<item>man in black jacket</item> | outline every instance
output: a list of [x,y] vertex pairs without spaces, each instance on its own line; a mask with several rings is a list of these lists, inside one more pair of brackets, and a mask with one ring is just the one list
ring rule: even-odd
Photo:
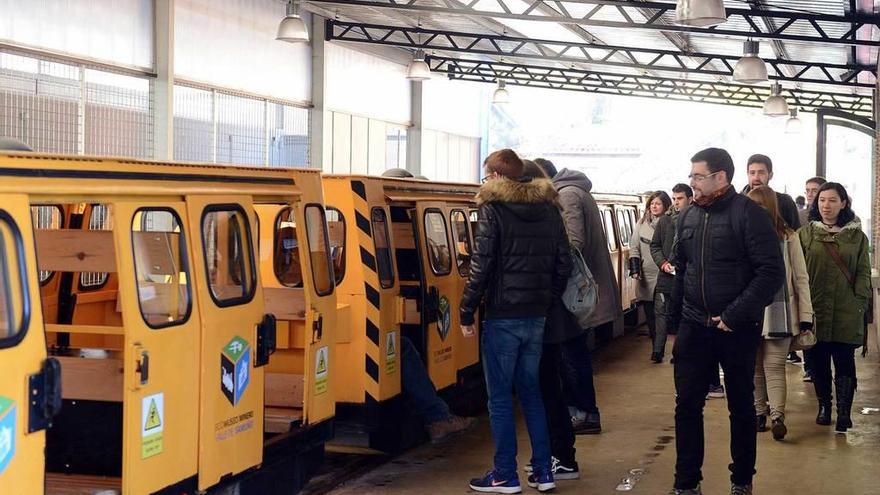
[[651,359],[654,363],[662,363],[665,352],[668,333],[676,333],[676,328],[668,328],[666,318],[668,305],[672,295],[674,275],[674,267],[670,261],[675,237],[675,230],[677,218],[691,203],[693,199],[693,189],[686,184],[680,183],[674,186],[672,190],[672,206],[667,213],[658,220],[650,246],[652,257],[659,269],[658,279],[655,292],[656,331],[653,340],[653,347]]
[[[768,156],[761,154],[753,154],[747,162],[748,184],[741,192],[745,195],[753,189],[760,186],[768,186],[773,177],[773,166],[772,161]],[[780,215],[789,227],[795,231],[799,229],[801,225],[800,217],[798,208],[791,196],[784,193],[776,192]]]
[[769,217],[763,209],[745,196],[736,194],[730,184],[734,171],[732,159],[725,150],[710,147],[693,156],[690,178],[695,195],[694,205],[679,216],[672,262],[678,275],[674,278],[673,299],[669,309],[671,323],[681,322],[673,351],[675,361],[676,407],[675,411],[677,456],[674,495],[700,494],[701,469],[704,455],[703,410],[711,375],[719,362],[724,370],[731,426],[731,495],[751,495],[756,456],[756,413],[754,404],[753,381],[757,349],[760,343],[762,314],[784,281],[784,265],[779,241]]
[[474,336],[474,313],[481,302],[485,302],[484,323],[481,338],[482,359],[489,396],[488,406],[495,448],[494,469],[484,477],[471,480],[470,488],[478,492],[516,493],[520,491],[516,465],[517,442],[513,410],[513,391],[515,387],[525,417],[532,448],[532,474],[528,476],[528,484],[540,491],[552,490],[555,486],[551,469],[551,452],[546,416],[539,385],[539,370],[546,314],[552,302],[564,292],[571,267],[570,250],[564,224],[556,206],[558,196],[550,180],[523,178],[523,161],[511,149],[491,153],[484,163],[486,179],[477,196],[479,215],[469,277],[464,290],[460,308],[462,331],[465,336]]

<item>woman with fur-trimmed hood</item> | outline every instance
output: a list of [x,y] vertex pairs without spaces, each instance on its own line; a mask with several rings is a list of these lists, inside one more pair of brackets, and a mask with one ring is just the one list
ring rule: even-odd
[[475,335],[474,314],[481,302],[485,304],[481,340],[481,351],[489,398],[488,404],[493,437],[496,448],[494,468],[483,477],[471,480],[470,488],[478,492],[513,493],[520,488],[516,463],[517,444],[513,406],[513,389],[517,391],[531,439],[533,472],[528,479],[528,484],[544,492],[554,488],[548,427],[539,384],[539,364],[542,352],[545,318],[552,301],[564,292],[571,267],[570,248],[564,225],[557,207],[558,194],[549,180],[523,177],[524,162],[511,150],[506,149],[491,153],[484,163],[486,177],[477,197],[479,215],[469,276],[460,305],[462,332],[466,337]]

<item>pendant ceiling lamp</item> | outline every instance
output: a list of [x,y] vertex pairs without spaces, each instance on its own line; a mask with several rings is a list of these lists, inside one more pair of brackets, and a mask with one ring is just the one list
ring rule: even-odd
[[426,56],[423,50],[420,49],[415,52],[413,59],[408,66],[407,79],[414,81],[423,81],[431,78],[431,72],[429,67],[425,60]]
[[786,123],[785,133],[790,134],[800,134],[802,130],[803,125],[801,121],[798,116],[798,110],[796,107],[792,107],[790,111],[790,116]]
[[494,104],[504,104],[509,103],[510,99],[509,93],[506,87],[505,81],[499,79],[497,87],[494,92],[492,102]]
[[784,97],[781,96],[782,90],[781,84],[775,83],[771,86],[771,96],[764,102],[763,111],[764,115],[776,117],[787,116],[790,114],[788,105]]
[[733,77],[734,81],[746,84],[757,84],[768,80],[768,74],[765,62],[758,56],[759,52],[759,42],[751,40],[744,41],[744,55],[736,64],[734,68]]
[[676,8],[676,23],[681,25],[699,27],[706,27],[721,24],[727,20],[726,11],[724,5],[723,0],[678,0]]
[[284,19],[280,23],[277,31],[276,40],[294,43],[309,43],[309,37],[308,31],[304,22],[300,16],[297,2],[290,0],[287,4],[287,13]]

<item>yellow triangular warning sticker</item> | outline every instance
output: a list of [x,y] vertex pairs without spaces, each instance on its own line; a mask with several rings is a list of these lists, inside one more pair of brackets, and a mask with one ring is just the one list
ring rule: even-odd
[[325,355],[324,352],[319,352],[319,358],[318,365],[317,374],[325,373],[327,371]]
[[394,356],[395,354],[395,349],[394,338],[393,336],[389,336],[387,340],[387,346],[386,355],[389,356]]
[[154,398],[150,404],[146,421],[144,426],[144,430],[150,430],[161,426],[161,418]]

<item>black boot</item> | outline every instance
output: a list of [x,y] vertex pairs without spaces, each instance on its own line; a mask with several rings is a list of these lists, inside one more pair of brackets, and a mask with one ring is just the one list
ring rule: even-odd
[[816,424],[823,425],[831,425],[831,385],[825,376],[820,376],[820,372],[813,375],[813,381],[819,406],[818,413],[816,419]]
[[767,416],[762,414],[757,416],[757,432],[766,432],[767,430]]
[[837,376],[835,380],[835,388],[837,396],[837,418],[835,431],[841,433],[845,433],[847,429],[852,428],[853,424],[851,418],[851,410],[854,396],[855,386],[855,378],[847,376]]

